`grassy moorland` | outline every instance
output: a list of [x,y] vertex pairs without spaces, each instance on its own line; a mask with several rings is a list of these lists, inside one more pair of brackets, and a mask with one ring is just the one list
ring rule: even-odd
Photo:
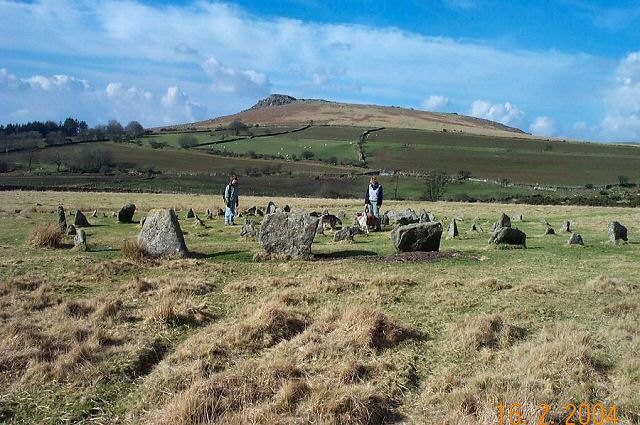
[[[197,228],[184,217],[186,209],[218,208],[218,196],[42,192],[4,192],[0,209],[0,420],[9,423],[142,423],[165,424],[220,423],[354,423],[499,424],[497,403],[520,403],[523,416],[535,424],[546,402],[556,424],[568,417],[566,403],[602,403],[609,413],[615,403],[618,424],[640,424],[640,265],[640,214],[636,209],[448,203],[386,203],[385,208],[427,208],[439,219],[459,218],[461,239],[443,240],[439,258],[395,258],[388,231],[357,237],[355,244],[334,243],[330,236],[319,236],[313,246],[313,261],[254,261],[258,243],[239,239],[239,227],[224,227],[219,219],[206,221],[206,228]],[[192,258],[156,261],[137,258],[131,249],[122,251],[123,241],[137,238],[138,224],[116,224],[110,214],[131,201],[137,204],[136,220],[153,208],[177,208]],[[35,248],[26,242],[33,228],[56,222],[54,211],[58,205],[99,212],[88,231],[89,252],[74,251],[66,237],[59,248]],[[500,213],[523,214],[524,220],[513,224],[528,233],[527,249],[499,250],[487,248],[488,233],[469,233],[474,220],[487,232]],[[274,202],[308,210],[345,209],[349,216],[361,207],[358,200],[276,198]],[[587,244],[581,249],[566,246],[568,235],[544,236],[543,217],[560,233],[562,221],[570,219]],[[629,228],[630,243],[616,247],[606,243],[608,222],[618,220]],[[268,198],[243,198],[242,206],[267,204]]]

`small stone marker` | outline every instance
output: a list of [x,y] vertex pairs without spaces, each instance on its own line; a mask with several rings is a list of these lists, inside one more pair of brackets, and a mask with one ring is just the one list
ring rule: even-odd
[[61,232],[65,232],[67,228],[66,217],[65,211],[63,206],[59,206],[57,211],[58,219],[58,224],[61,231]]
[[139,247],[153,257],[172,256],[184,257],[188,255],[188,251],[180,225],[175,211],[171,209],[151,210],[139,235],[138,239]]
[[609,240],[614,243],[618,243],[621,241],[628,242],[627,232],[627,228],[618,222],[615,221],[609,224]]
[[194,212],[192,208],[190,208],[187,213],[186,216],[187,219],[195,218],[195,216]]
[[572,233],[572,234],[569,239],[568,244],[571,245],[584,245],[584,243],[583,239],[581,235],[577,233]]
[[276,204],[271,201],[270,200],[265,210],[265,214],[267,215],[272,214],[276,212]]
[[419,219],[419,223],[427,223],[431,221],[432,221],[430,217],[428,212],[426,210],[422,209],[421,212]]
[[354,241],[354,237],[357,232],[357,228],[351,227],[343,227],[342,229],[334,233],[334,240],[335,242],[344,241]]
[[77,227],[89,227],[91,226],[86,217],[80,210],[77,210],[75,215],[74,224]]
[[551,227],[547,227],[545,231],[545,235],[554,235],[556,234],[554,229]]
[[74,238],[74,245],[76,249],[81,250],[87,250],[86,235],[85,230],[81,229],[79,230],[78,230]]
[[257,230],[255,223],[251,220],[249,219],[245,219],[245,223],[242,227],[240,234],[241,237],[251,239],[256,238],[258,235],[258,228]]
[[196,216],[194,222],[194,227],[205,227],[205,225],[204,223],[200,218]]
[[459,237],[459,233],[456,220],[454,217],[449,225],[448,230],[448,237],[452,238]]
[[507,245],[515,245],[519,246],[526,247],[526,234],[520,230],[516,228],[507,227],[503,227],[496,230],[488,242],[498,245],[504,244]]
[[65,231],[65,234],[69,236],[77,235],[76,234],[76,229],[74,225],[72,224],[70,225],[68,225]]
[[564,222],[563,227],[563,232],[570,233],[572,232],[571,227],[571,222],[567,220],[567,221]]
[[95,210],[93,211],[91,216],[95,218],[97,218],[98,214],[97,210]]
[[391,238],[395,248],[399,251],[405,252],[420,251],[424,251],[428,252],[435,251],[439,251],[441,238],[443,231],[442,224],[438,222],[430,222],[428,223],[416,223],[398,227],[392,231]]
[[225,215],[225,211],[221,208],[218,208],[217,212],[217,216],[223,216]]
[[208,220],[212,220],[213,218],[213,214],[211,210],[209,209],[207,209],[206,213],[206,217]]
[[499,228],[511,227],[511,221],[510,217],[503,213],[502,213],[501,217],[498,223]]
[[136,208],[135,204],[129,203],[127,204],[121,208],[118,214],[118,222],[123,223],[131,223],[133,219],[133,218]]
[[283,211],[288,213],[291,212],[291,209],[289,205],[285,205],[283,208]]

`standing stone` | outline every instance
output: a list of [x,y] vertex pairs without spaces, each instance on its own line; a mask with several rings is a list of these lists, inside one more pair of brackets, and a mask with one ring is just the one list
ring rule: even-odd
[[74,245],[76,249],[83,250],[87,250],[86,235],[85,230],[81,229],[79,230],[78,230],[74,238]]
[[194,222],[194,227],[205,227],[205,225],[204,223],[200,218],[196,216]]
[[112,217],[116,218],[117,217],[117,213],[116,212],[112,212]]
[[90,227],[90,223],[88,221],[85,215],[79,210],[77,210],[75,215],[74,224],[77,227]]
[[564,222],[563,227],[563,232],[571,233],[572,232],[571,227],[571,222],[567,220],[567,221]]
[[503,213],[502,214],[500,220],[498,224],[500,228],[509,227],[511,227],[511,221],[510,217]]
[[422,251],[430,252],[439,250],[441,238],[443,231],[442,224],[438,222],[430,222],[428,223],[416,223],[398,227],[392,231],[391,236],[392,241],[396,249],[403,252]]
[[135,205],[131,203],[127,204],[121,208],[118,214],[118,222],[123,223],[131,223],[136,209]]
[[206,213],[206,217],[208,220],[212,220],[213,218],[213,214],[211,210],[209,209],[207,209]]
[[240,234],[240,236],[244,238],[253,239],[257,237],[258,235],[258,229],[257,229],[255,224],[252,220],[246,219],[245,218],[245,223],[242,227]]
[[76,229],[74,225],[72,224],[70,225],[68,225],[65,231],[65,234],[69,236],[77,235],[76,234]]
[[344,220],[346,216],[346,212],[342,209],[341,209],[337,211],[336,216],[339,220],[344,221]]
[[422,209],[421,212],[419,219],[419,223],[427,223],[432,221],[430,217],[428,212],[426,210]]
[[294,256],[308,256],[311,252],[311,246],[319,223],[319,219],[303,213],[292,213],[279,212],[266,215],[261,227],[259,238],[262,248],[268,253],[284,254]]
[[568,244],[571,245],[584,245],[584,243],[583,239],[580,234],[576,233],[572,233],[572,234],[569,239]]
[[381,226],[388,226],[389,224],[389,217],[386,211],[381,217]]
[[246,210],[245,215],[249,215],[252,216],[256,215],[257,206],[253,206]]
[[175,256],[184,257],[188,255],[188,250],[175,211],[167,209],[152,210],[149,216],[145,221],[138,238],[139,247],[153,257],[168,256]]
[[551,227],[547,227],[545,231],[545,235],[554,235],[556,234],[554,229]]
[[67,228],[66,217],[65,211],[63,206],[59,206],[57,211],[58,219],[58,224],[61,231],[61,232],[65,232]]
[[334,233],[334,241],[336,242],[348,240],[346,241],[354,241],[354,237],[357,233],[357,227],[343,227],[342,229]]
[[283,208],[283,211],[288,213],[291,212],[291,209],[289,205],[285,205]]
[[481,231],[479,229],[479,225],[478,225],[474,223],[471,228],[470,231],[473,232],[477,232]]
[[97,210],[94,210],[92,214],[92,217],[97,218],[98,214]]
[[271,201],[270,200],[266,208],[265,213],[267,215],[272,214],[276,212],[276,204]]
[[192,208],[190,208],[187,213],[186,216],[187,219],[195,218],[195,214]]
[[448,230],[448,237],[452,238],[459,237],[459,233],[457,225],[456,219],[454,218],[449,225]]
[[412,208],[408,208],[403,212],[398,212],[391,210],[387,211],[387,215],[390,225],[399,225],[401,226],[410,224],[419,223],[420,218]]
[[509,245],[514,245],[526,247],[526,234],[520,230],[516,228],[507,227],[503,227],[496,230],[488,242],[498,245],[502,244]]
[[324,226],[322,225],[318,225],[316,231],[316,236],[323,235],[324,237]]
[[217,212],[217,216],[223,216],[225,215],[225,211],[221,208],[218,208]]
[[627,234],[627,228],[616,221],[609,224],[609,240],[614,243],[618,243],[620,241],[624,241],[624,242],[628,241]]

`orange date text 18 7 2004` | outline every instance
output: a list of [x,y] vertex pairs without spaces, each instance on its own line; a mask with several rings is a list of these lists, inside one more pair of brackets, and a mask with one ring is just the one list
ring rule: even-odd
[[[545,402],[538,405],[539,411],[531,418],[526,417],[521,404],[517,403],[506,404],[502,403],[497,404],[499,420],[499,425],[610,425],[617,425],[617,408],[615,403],[613,406],[606,406],[601,403],[590,403],[584,402],[579,404],[575,403],[570,403],[566,404],[562,415],[551,414],[551,406]],[[558,415],[564,419],[557,419]],[[531,413],[528,408],[526,413]]]

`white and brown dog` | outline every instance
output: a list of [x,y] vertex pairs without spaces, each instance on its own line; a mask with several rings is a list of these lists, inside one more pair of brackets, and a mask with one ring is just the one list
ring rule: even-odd
[[355,220],[362,232],[368,234],[372,230],[376,229],[377,221],[375,215],[369,212],[365,213],[366,212],[358,212],[355,216]]

